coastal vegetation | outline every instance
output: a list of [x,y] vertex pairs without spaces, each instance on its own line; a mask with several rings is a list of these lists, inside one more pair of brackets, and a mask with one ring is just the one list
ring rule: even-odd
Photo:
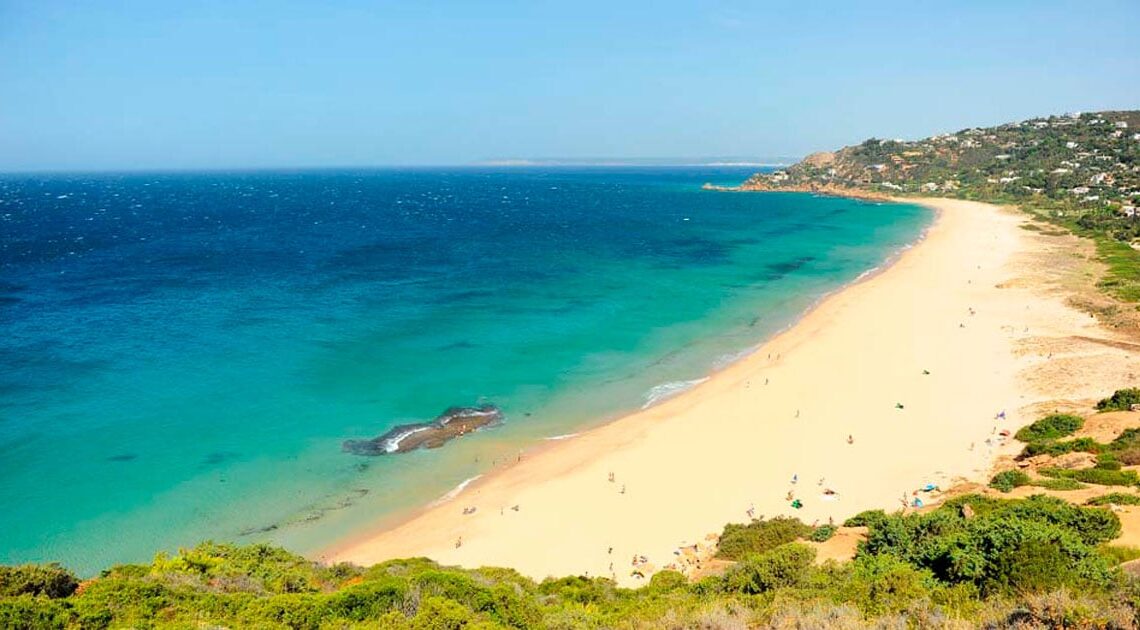
[[1140,389],[1136,388],[1127,388],[1115,391],[1111,397],[1099,401],[1096,406],[1098,411],[1121,411],[1131,409],[1132,405],[1140,404]]
[[1030,442],[1054,439],[1070,435],[1081,428],[1084,423],[1083,418],[1069,414],[1052,414],[1022,428],[1015,434],[1015,438],[1023,442]]
[[866,512],[848,521],[867,527],[867,536],[850,562],[817,562],[817,550],[802,541],[834,532],[782,517],[725,527],[726,556],[736,559],[725,571],[692,582],[674,571],[660,571],[642,588],[625,590],[606,578],[571,576],[536,582],[509,569],[444,567],[424,558],[395,560],[368,567],[341,564],[326,566],[268,545],[234,546],[208,542],[170,556],[160,554],[149,564],[115,566],[84,582],[57,566],[6,567],[0,574],[0,627],[29,628],[425,628],[733,628],[757,625],[856,627],[865,623],[916,624],[922,627],[994,626],[1126,628],[1135,623],[1140,587],[1117,565],[1136,556],[1136,549],[1107,545],[1122,532],[1120,520],[1110,509],[1076,505],[1045,496],[1008,500],[967,494],[917,514]]
[[1140,111],[1108,111],[1043,117],[984,128],[970,128],[917,140],[873,138],[837,151],[814,154],[787,169],[753,175],[741,188],[748,190],[808,190],[846,194],[909,195],[936,195],[1018,206],[1040,218],[1095,241],[1099,257],[1108,267],[1098,286],[1106,292],[1127,302],[1140,301],[1140,218]]

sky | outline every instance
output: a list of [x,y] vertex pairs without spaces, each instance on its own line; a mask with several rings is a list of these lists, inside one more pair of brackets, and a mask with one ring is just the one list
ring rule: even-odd
[[541,158],[661,158],[798,156],[858,142],[869,137],[912,138],[1054,113],[1140,108],[1140,1],[958,0],[951,2],[778,1],[516,2],[150,0],[0,0],[0,171],[271,168],[467,164],[490,160]]

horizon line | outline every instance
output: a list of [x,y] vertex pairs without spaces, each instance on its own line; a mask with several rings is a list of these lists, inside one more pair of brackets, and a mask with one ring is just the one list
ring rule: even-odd
[[672,160],[668,158],[614,158],[610,159],[516,159],[489,160],[461,163],[420,163],[365,165],[231,166],[165,166],[143,167],[77,168],[35,168],[11,170],[0,170],[0,176],[37,175],[181,173],[293,172],[312,171],[467,169],[492,168],[513,169],[538,168],[601,167],[607,168],[666,167],[716,168],[721,167],[750,167],[763,168],[788,166],[797,162],[799,158],[776,158],[765,160],[738,160],[709,158],[707,162],[697,158]]

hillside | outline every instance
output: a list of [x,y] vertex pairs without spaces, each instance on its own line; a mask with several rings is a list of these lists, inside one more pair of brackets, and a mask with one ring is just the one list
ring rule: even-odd
[[1100,255],[1111,267],[1103,286],[1116,296],[1131,301],[1140,300],[1140,257],[1132,246],[1140,241],[1140,111],[1134,110],[1071,114],[1032,119],[985,128],[970,128],[913,141],[875,138],[836,151],[813,154],[787,169],[754,175],[741,185],[740,190],[774,191],[787,190],[878,196],[930,195],[1012,204],[1097,241]]
[[[1101,401],[1087,417],[1053,413],[1018,432],[1015,439],[1027,443],[1018,464],[996,475],[990,488],[926,489],[924,496],[938,505],[889,514],[875,509],[854,516],[841,526],[805,524],[794,518],[780,517],[724,526],[713,558],[703,557],[703,575],[692,580],[673,570],[657,571],[641,589],[619,588],[607,577],[572,576],[535,581],[507,568],[450,568],[422,558],[389,561],[370,567],[318,563],[269,545],[234,546],[207,542],[172,556],[160,552],[151,563],[114,566],[83,582],[59,565],[0,566],[0,628],[290,628],[294,629],[627,628],[972,628],[1135,628],[1140,588],[1135,576],[1140,548],[1130,546],[1140,535],[1140,411],[1140,389],[1124,389]],[[1072,454],[1080,454],[1080,467],[1071,467]]]

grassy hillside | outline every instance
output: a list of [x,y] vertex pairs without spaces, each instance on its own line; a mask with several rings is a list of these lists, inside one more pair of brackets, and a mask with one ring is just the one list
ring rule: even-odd
[[488,568],[473,570],[443,567],[425,559],[395,560],[367,568],[348,565],[322,566],[280,549],[262,545],[239,547],[207,543],[171,556],[159,555],[151,564],[114,566],[95,579],[82,582],[58,566],[11,567],[0,570],[0,628],[607,628],[739,628],[761,624],[856,627],[868,622],[897,623],[905,618],[924,627],[968,627],[973,624],[1096,627],[1129,628],[1135,620],[1140,587],[1113,565],[1136,555],[1135,550],[1104,547],[1120,533],[1120,521],[1109,508],[1076,506],[1045,496],[1009,501],[969,494],[928,513],[903,516],[870,511],[849,522],[869,527],[867,539],[852,562],[815,565],[815,549],[793,539],[813,529],[782,519],[730,526],[724,536],[734,541],[730,555],[739,561],[725,573],[690,584],[682,575],[668,571],[655,574],[647,586],[635,590],[616,588],[610,580],[574,576],[535,582],[508,569]]
[[1101,258],[1111,266],[1104,289],[1131,302],[1140,301],[1140,255],[1130,245],[1140,238],[1140,110],[1051,116],[985,128],[971,128],[914,141],[874,139],[830,153],[816,153],[786,170],[754,175],[743,187],[761,190],[802,189],[857,189],[896,195],[920,194],[946,196],[1001,203],[1012,203],[1081,234],[1096,239]]

